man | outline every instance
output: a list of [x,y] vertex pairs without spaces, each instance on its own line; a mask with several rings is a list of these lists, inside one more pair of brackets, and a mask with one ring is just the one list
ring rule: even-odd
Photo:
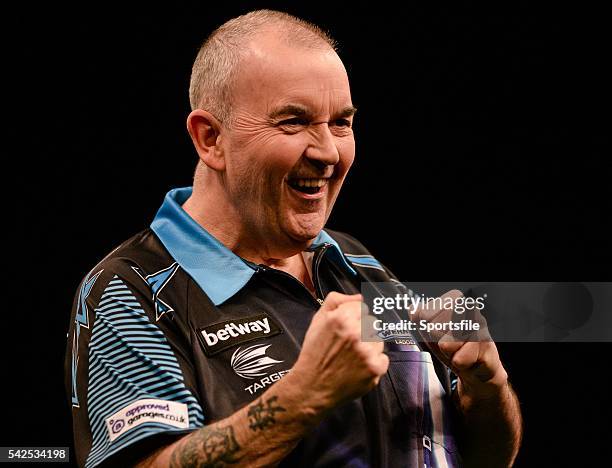
[[[354,114],[347,75],[330,39],[316,27],[286,14],[260,10],[227,22],[212,34],[200,51],[194,65],[190,90],[192,110],[186,124],[199,157],[193,188],[170,191],[151,226],[116,249],[84,278],[75,300],[67,359],[67,382],[72,402],[78,464],[92,467],[101,464],[180,467],[240,465],[357,466],[460,466],[461,459],[473,466],[507,466],[517,453],[520,434],[520,412],[493,342],[432,343],[434,357],[415,343],[406,346],[361,341],[361,283],[396,280],[355,238],[323,229],[355,154],[352,126]],[[447,364],[460,377],[452,400]]]

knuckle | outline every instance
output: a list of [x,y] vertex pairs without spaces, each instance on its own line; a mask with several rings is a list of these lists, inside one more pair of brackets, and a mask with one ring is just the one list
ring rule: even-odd
[[439,340],[437,344],[441,351],[448,357],[453,356],[456,351],[461,347],[462,344],[463,343],[449,340]]
[[382,374],[386,373],[389,367],[390,361],[389,357],[385,354],[383,353],[380,358],[381,364],[381,374]]
[[376,361],[371,357],[365,361],[365,368],[366,372],[370,378],[373,378],[378,376],[378,371]]
[[464,356],[458,353],[456,354],[455,354],[451,360],[451,365],[456,368],[459,369],[464,369],[468,367],[469,367],[467,362]]
[[452,296],[452,297],[459,298],[464,296],[463,292],[457,289],[453,289],[446,293]]
[[327,325],[334,328],[335,329],[342,328],[345,322],[345,320],[339,310],[336,313],[330,314],[326,316]]
[[361,337],[359,331],[360,330],[356,330],[353,328],[348,328],[346,331],[345,338],[347,342],[354,346],[358,346],[361,342]]
[[346,302],[340,305],[338,308],[348,314],[353,315],[354,315],[361,312],[361,303],[359,302],[354,301],[352,302]]
[[355,349],[355,353],[359,362],[367,367],[371,358],[370,353],[367,347],[364,343],[356,343]]
[[379,377],[384,374],[387,370],[388,366],[388,360],[382,357],[377,356],[369,359],[368,365],[368,370],[369,374],[373,377]]
[[327,294],[329,295],[326,296],[326,300],[331,300],[340,299],[343,295],[340,293],[336,291],[333,291]]
[[386,356],[387,355],[383,353],[384,349],[384,342],[380,341],[369,344],[377,354]]

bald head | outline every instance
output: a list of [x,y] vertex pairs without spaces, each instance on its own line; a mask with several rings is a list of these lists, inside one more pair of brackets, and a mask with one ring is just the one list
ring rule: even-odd
[[190,103],[192,110],[199,108],[207,110],[223,122],[231,122],[232,110],[233,86],[241,67],[241,63],[246,55],[252,55],[253,49],[258,49],[261,42],[279,41],[289,47],[336,51],[336,43],[331,37],[317,26],[288,14],[270,10],[257,10],[230,20],[215,30],[202,45],[193,65],[189,91]]

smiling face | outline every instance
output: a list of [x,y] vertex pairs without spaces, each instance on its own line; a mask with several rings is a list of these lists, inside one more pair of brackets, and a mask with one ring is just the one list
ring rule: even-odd
[[345,177],[354,159],[355,146],[352,128],[354,109],[352,105],[347,74],[337,54],[331,49],[294,48],[284,44],[272,35],[262,35],[251,46],[240,66],[233,89],[232,122],[220,138],[226,154],[225,180],[228,196],[240,215],[240,229],[248,238],[257,239],[283,248],[307,245],[325,225]]

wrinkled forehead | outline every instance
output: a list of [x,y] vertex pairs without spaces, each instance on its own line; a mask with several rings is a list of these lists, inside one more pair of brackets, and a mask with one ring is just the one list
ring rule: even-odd
[[291,46],[276,39],[262,38],[251,42],[245,51],[236,76],[233,88],[233,109],[259,113],[268,112],[275,107],[289,103],[301,104],[318,113],[330,113],[339,108],[344,108],[352,105],[348,78],[344,65],[336,53],[329,47],[314,48],[299,46]]

